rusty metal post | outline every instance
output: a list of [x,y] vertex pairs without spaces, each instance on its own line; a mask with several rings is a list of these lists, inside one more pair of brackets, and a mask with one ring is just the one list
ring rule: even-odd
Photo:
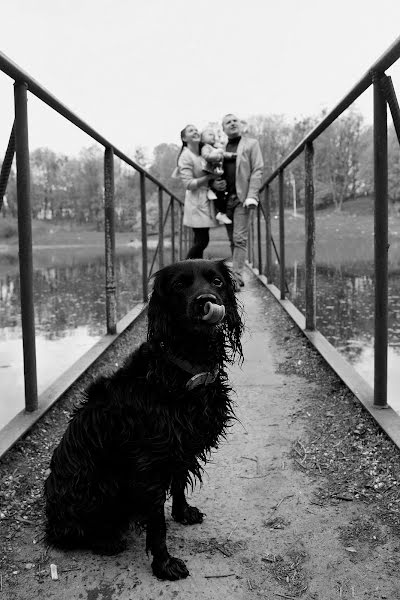
[[13,160],[15,152],[15,124],[13,123],[8,144],[2,165],[1,169],[0,178],[0,209],[1,211],[4,196],[6,191]]
[[33,413],[38,407],[36,355],[33,285],[32,227],[32,213],[30,193],[30,173],[28,127],[27,94],[27,85],[23,83],[14,83],[15,116],[15,134],[17,177],[18,224],[19,242],[20,286],[24,365],[25,404],[26,411]]
[[170,200],[171,204],[171,253],[172,263],[176,262],[175,261],[175,209],[174,200],[172,196],[171,196]]
[[379,73],[373,75],[374,101],[374,171],[375,193],[375,332],[374,359],[374,405],[378,407],[383,408],[387,406],[387,356],[388,334],[388,150],[387,127],[387,105],[381,86]]
[[257,236],[258,258],[258,267],[259,275],[262,275],[262,254],[261,233],[261,209],[260,202],[257,207]]
[[380,81],[381,87],[385,96],[387,102],[389,106],[392,117],[393,123],[399,143],[400,143],[400,108],[391,77],[384,75],[383,76]]
[[254,213],[254,209],[248,209],[249,211],[249,216],[248,239],[248,260],[251,265],[254,266]]
[[105,225],[105,275],[106,279],[105,283],[106,291],[106,318],[107,334],[116,334],[117,312],[116,290],[115,275],[115,220],[114,197],[114,155],[112,147],[106,147],[104,154],[104,203]]
[[159,269],[163,268],[164,264],[164,227],[163,204],[163,192],[161,187],[159,187],[158,192],[158,204],[159,226]]
[[143,301],[146,302],[148,301],[148,259],[147,236],[147,229],[146,206],[146,186],[145,173],[140,171],[140,192],[141,214],[141,227],[142,249],[142,285]]
[[313,144],[309,142],[305,145],[305,304],[306,330],[316,330],[316,272],[315,249],[315,215],[314,192],[314,151]]
[[282,169],[279,173],[279,222],[280,244],[280,297],[282,300],[285,299],[285,235],[284,212],[284,172]]
[[272,265],[271,228],[271,218],[270,195],[270,189],[268,184],[265,188],[264,196],[265,200],[265,211],[266,233],[266,275],[268,283],[271,281]]
[[182,260],[183,252],[183,209],[182,205],[179,204],[179,214],[180,212],[179,219],[179,252],[178,256],[180,261]]

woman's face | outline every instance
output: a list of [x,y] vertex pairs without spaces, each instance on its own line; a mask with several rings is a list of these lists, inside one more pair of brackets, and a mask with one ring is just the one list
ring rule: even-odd
[[198,129],[193,125],[188,125],[185,129],[185,134],[184,132],[183,140],[188,143],[189,142],[199,142],[200,140],[200,135]]

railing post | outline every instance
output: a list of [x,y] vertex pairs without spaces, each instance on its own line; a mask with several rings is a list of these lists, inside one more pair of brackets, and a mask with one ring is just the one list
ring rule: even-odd
[[34,412],[38,407],[35,329],[34,314],[33,281],[32,232],[32,214],[30,192],[30,171],[28,131],[27,92],[27,84],[23,83],[14,83],[15,117],[15,136],[17,175],[18,227],[19,237],[20,292],[21,300],[21,310],[24,365],[25,403],[26,412]]
[[116,334],[117,312],[116,294],[115,271],[115,221],[114,198],[114,155],[112,147],[106,147],[104,154],[104,203],[105,225],[105,272],[106,280],[105,284],[106,290],[106,314],[107,334]]
[[262,275],[262,257],[261,236],[261,209],[260,202],[257,207],[257,236],[258,258],[258,269],[259,275]]
[[179,258],[180,262],[182,260],[183,252],[183,208],[180,204],[179,207],[180,218],[179,223]]
[[269,185],[266,185],[264,195],[265,193],[265,211],[266,233],[266,276],[269,284],[271,280],[272,264],[272,258],[271,235],[271,218],[270,195],[270,190]]
[[374,172],[375,194],[375,324],[374,365],[374,405],[384,409],[387,405],[387,356],[388,334],[388,151],[387,128],[387,109],[386,100],[381,88],[379,72],[373,75],[374,101]]
[[142,283],[143,301],[146,302],[148,301],[148,259],[147,236],[146,202],[146,188],[145,173],[140,171],[140,192],[141,214],[141,226],[142,248]]
[[280,297],[282,300],[285,299],[285,235],[284,212],[284,171],[280,169],[279,174],[279,221],[280,243]]
[[0,209],[1,211],[4,196],[6,191],[13,160],[15,152],[15,124],[13,124],[11,131],[9,140],[8,144],[2,165],[1,169],[0,178]]
[[159,269],[163,268],[164,264],[164,227],[163,204],[163,191],[160,186],[158,189],[158,203],[159,225]]
[[248,241],[248,260],[250,264],[254,267],[254,214],[253,209],[248,209],[249,211],[249,218]]
[[305,304],[306,308],[305,313],[306,321],[305,326],[306,330],[316,330],[316,273],[315,250],[315,215],[314,192],[314,148],[312,143],[308,142],[305,146]]
[[172,195],[170,199],[171,203],[171,251],[172,263],[176,262],[175,261],[175,209],[174,200]]

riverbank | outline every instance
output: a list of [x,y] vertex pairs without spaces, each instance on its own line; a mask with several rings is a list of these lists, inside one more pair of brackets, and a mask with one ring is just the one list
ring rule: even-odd
[[[131,531],[127,551],[116,557],[98,557],[86,552],[61,552],[44,546],[42,539],[43,509],[42,488],[52,451],[64,430],[79,393],[94,376],[121,363],[131,347],[145,337],[145,322],[124,334],[102,358],[0,463],[1,501],[0,569],[3,600],[27,600],[35,596],[53,600],[127,600],[134,597],[139,600],[184,598],[188,600],[250,600],[284,598],[309,600],[400,599],[400,585],[398,549],[400,545],[400,453],[316,352],[271,295],[247,273],[246,286],[240,296],[245,308],[244,366],[231,369],[238,420],[207,467],[204,485],[196,490],[191,500],[207,514],[203,524],[185,528],[173,522],[167,509],[168,538],[171,552],[185,560],[192,575],[182,582],[160,582],[153,577],[144,549],[144,536]],[[51,580],[50,564],[57,564],[59,580]]]

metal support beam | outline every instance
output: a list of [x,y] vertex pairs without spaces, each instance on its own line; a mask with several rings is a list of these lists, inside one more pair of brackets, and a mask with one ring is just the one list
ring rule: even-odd
[[145,173],[141,172],[140,175],[140,193],[141,215],[141,226],[142,248],[142,285],[143,301],[146,302],[148,301],[148,260],[147,237],[147,229],[146,206],[146,180]]
[[262,254],[261,233],[261,209],[260,202],[257,207],[257,237],[258,259],[258,269],[260,276],[262,273]]
[[10,173],[15,152],[15,124],[13,123],[8,144],[3,162],[2,164],[0,176],[0,211],[3,204],[3,199],[6,192],[7,187]]
[[388,334],[388,150],[387,127],[387,108],[386,99],[381,87],[380,74],[376,73],[373,78],[374,92],[374,170],[375,192],[375,328],[374,367],[374,405],[383,408],[387,407],[387,356]]
[[316,273],[315,250],[315,215],[314,192],[314,150],[312,142],[308,142],[305,147],[305,245],[305,283],[306,329],[311,331],[316,329]]
[[27,85],[23,82],[14,84],[15,118],[15,136],[17,175],[18,227],[19,245],[20,287],[24,366],[25,402],[26,411],[33,412],[38,408],[37,381],[36,354],[33,285],[32,227],[32,222],[30,188],[30,170],[28,132],[27,89]]
[[171,254],[172,264],[173,262],[174,264],[176,255],[175,250],[175,208],[174,199],[171,195],[170,201],[171,205]]
[[271,219],[270,194],[270,186],[268,185],[264,189],[265,209],[266,237],[266,276],[269,284],[271,282],[272,264],[272,252]]
[[282,169],[279,173],[279,217],[280,249],[280,288],[281,300],[285,299],[285,235],[284,212],[284,172]]
[[116,290],[115,275],[115,221],[114,198],[114,157],[113,148],[107,147],[104,154],[104,189],[105,233],[105,246],[106,308],[107,334],[116,334],[117,312]]
[[163,205],[163,191],[160,186],[158,189],[158,205],[159,227],[158,243],[159,261],[159,269],[163,268],[164,264],[164,228]]
[[400,109],[399,105],[393,84],[391,77],[383,75],[380,81],[382,90],[385,96],[387,102],[389,106],[394,126],[397,136],[399,142],[400,144]]

